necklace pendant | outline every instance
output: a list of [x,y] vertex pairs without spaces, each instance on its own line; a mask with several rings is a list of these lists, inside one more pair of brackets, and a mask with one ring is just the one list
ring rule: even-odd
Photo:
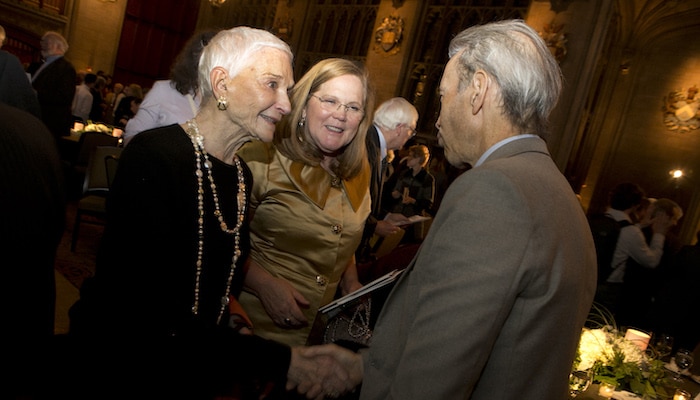
[[228,306],[230,301],[228,296],[222,296],[221,299],[221,305],[225,307],[226,306]]
[[337,188],[339,188],[341,185],[341,179],[336,176],[333,176],[331,180],[331,186]]

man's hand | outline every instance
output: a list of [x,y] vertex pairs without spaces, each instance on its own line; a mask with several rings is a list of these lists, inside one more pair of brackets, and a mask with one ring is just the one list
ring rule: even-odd
[[385,221],[392,223],[394,225],[400,226],[403,225],[407,225],[411,223],[410,219],[402,214],[398,213],[390,213],[385,217]]
[[374,233],[381,237],[385,237],[395,233],[399,230],[399,227],[385,220],[377,221]]
[[323,399],[327,397],[336,398],[352,390],[361,383],[363,371],[361,356],[334,344],[317,346],[292,348],[292,356],[288,373],[287,390],[296,389],[300,394],[304,394],[308,399]]

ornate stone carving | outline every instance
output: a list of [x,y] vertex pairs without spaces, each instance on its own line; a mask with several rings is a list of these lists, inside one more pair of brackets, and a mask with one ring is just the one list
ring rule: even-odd
[[375,51],[388,54],[395,54],[399,52],[403,36],[404,20],[398,16],[389,16],[384,18],[383,22],[375,32]]
[[681,133],[685,133],[700,128],[700,96],[698,96],[699,88],[695,85],[688,89],[685,94],[682,90],[670,92],[664,99],[663,111],[664,117],[664,122],[667,128],[672,131],[677,131]]
[[554,22],[545,25],[543,29],[539,34],[543,39],[547,45],[550,51],[557,61],[561,63],[567,54],[566,41],[567,43],[566,35],[562,32],[564,25],[562,24],[556,24]]

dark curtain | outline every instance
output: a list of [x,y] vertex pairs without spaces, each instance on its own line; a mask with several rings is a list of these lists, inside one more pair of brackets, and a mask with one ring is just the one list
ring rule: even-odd
[[199,9],[199,1],[195,0],[174,1],[168,0],[128,0],[114,70],[114,82],[119,82],[127,85],[135,82],[145,88],[151,87],[154,81],[168,78],[171,64],[185,43],[195,31]]

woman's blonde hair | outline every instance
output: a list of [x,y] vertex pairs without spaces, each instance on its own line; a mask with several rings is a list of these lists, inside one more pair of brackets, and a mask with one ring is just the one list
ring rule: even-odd
[[331,58],[320,61],[316,64],[299,80],[290,93],[292,112],[279,124],[275,133],[274,142],[280,152],[290,159],[309,165],[316,166],[323,160],[324,155],[314,142],[308,130],[307,124],[302,123],[303,114],[310,96],[318,91],[320,86],[332,79],[346,75],[353,75],[359,78],[363,86],[363,105],[364,115],[358,127],[358,131],[353,140],[340,150],[340,154],[336,157],[336,163],[330,168],[338,177],[345,180],[354,177],[359,174],[367,160],[366,146],[365,141],[367,131],[372,122],[372,115],[374,108],[374,95],[366,68],[361,64],[350,60],[338,58]]
[[412,145],[408,150],[408,155],[415,158],[419,159],[422,167],[425,168],[429,160],[430,156],[430,152],[427,146],[423,145]]

